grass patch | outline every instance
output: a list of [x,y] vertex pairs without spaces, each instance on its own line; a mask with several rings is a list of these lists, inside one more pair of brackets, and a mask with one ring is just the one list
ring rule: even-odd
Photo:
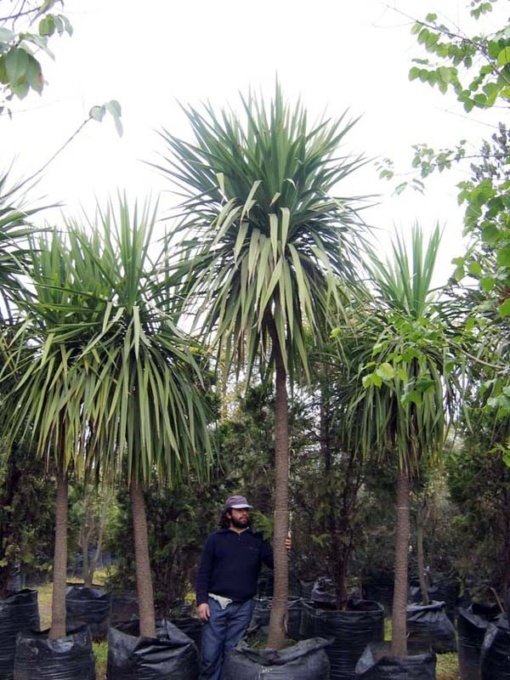
[[93,649],[96,659],[96,680],[105,680],[106,678],[107,662],[108,646],[106,641],[102,641],[93,643]]
[[53,587],[51,582],[37,587],[38,597],[38,601],[40,620],[40,624],[41,630],[45,630],[49,628],[51,624],[51,611],[52,591]]
[[455,653],[448,653],[446,654],[437,655],[436,680],[460,680],[458,661],[458,655]]

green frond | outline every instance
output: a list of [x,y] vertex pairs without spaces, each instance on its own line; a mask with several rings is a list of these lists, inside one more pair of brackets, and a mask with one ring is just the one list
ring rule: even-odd
[[[204,470],[211,450],[200,366],[196,363],[192,349],[195,345],[177,326],[177,312],[172,314],[173,299],[177,311],[181,306],[150,254],[156,212],[148,206],[130,208],[124,198],[120,197],[118,206],[109,205],[98,213],[97,222],[89,222],[83,228],[76,223],[69,223],[67,236],[55,232],[41,235],[31,250],[30,271],[35,293],[20,302],[26,317],[24,327],[15,337],[8,363],[11,386],[6,398],[12,409],[8,433],[11,438],[28,437],[35,442],[39,454],[51,457],[61,469],[91,465],[101,468],[105,476],[119,474],[127,468],[130,480],[147,482],[154,473],[163,483],[177,480],[189,465]],[[157,305],[166,290],[164,309]]]
[[410,256],[400,236],[394,243],[392,259],[383,264],[377,257],[372,260],[372,289],[374,300],[365,306],[359,321],[353,325],[351,336],[345,340],[349,364],[354,367],[350,382],[346,422],[346,436],[351,444],[367,455],[374,455],[383,461],[387,455],[395,455],[401,468],[413,473],[417,471],[423,458],[435,456],[442,449],[452,401],[451,396],[456,387],[455,362],[444,325],[437,311],[431,284],[440,235],[437,228],[424,248],[422,231],[417,227],[413,230]]
[[[205,333],[214,334],[216,347],[230,347],[226,357],[242,368],[242,364],[267,354],[271,327],[288,371],[308,363],[303,341],[303,323],[314,327],[317,315],[327,311],[331,275],[353,283],[356,279],[360,245],[364,243],[366,228],[357,210],[363,206],[362,199],[339,197],[337,192],[342,181],[362,166],[364,158],[342,155],[339,148],[355,121],[348,121],[345,114],[338,120],[320,120],[314,125],[309,124],[306,111],[299,102],[293,106],[285,102],[279,83],[270,102],[251,93],[241,98],[242,110],[240,114],[231,110],[215,111],[207,104],[201,110],[191,107],[184,109],[194,137],[192,142],[182,140],[163,130],[160,135],[167,149],[158,167],[182,192],[185,198],[180,207],[179,235],[185,234],[181,241],[181,273],[187,273],[187,304],[196,312]],[[221,342],[227,334],[232,334],[232,343]]]

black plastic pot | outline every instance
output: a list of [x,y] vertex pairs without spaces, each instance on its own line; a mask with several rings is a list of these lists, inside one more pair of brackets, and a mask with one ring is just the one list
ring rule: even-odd
[[335,585],[332,579],[328,577],[319,577],[314,583],[310,598],[314,606],[324,609],[336,609],[336,594]]
[[171,680],[196,680],[198,673],[198,653],[194,642],[174,625],[168,621],[160,621],[157,625],[157,638],[145,638],[139,636],[139,621],[134,621],[126,624],[120,624],[118,628],[110,628],[108,635],[108,651],[107,674],[108,680]]
[[348,610],[344,611],[326,610],[319,609],[307,602],[302,603],[301,638],[320,637],[328,639],[332,642],[326,649],[330,662],[331,670],[331,680],[352,680],[356,664],[364,649],[369,643],[382,641],[384,637],[384,609],[379,603],[365,600],[351,602]]
[[444,602],[434,601],[427,605],[413,604],[407,606],[407,623],[408,637],[409,641],[420,643],[425,647],[429,647],[437,653],[444,653],[455,652],[457,648],[456,634],[455,629],[448,616]]
[[510,680],[510,629],[507,614],[500,616],[496,624],[490,623],[487,628],[482,647],[480,661],[481,675],[480,673],[481,680]]
[[355,670],[355,677],[364,680],[436,680],[436,656],[434,652],[428,651],[417,653],[412,653],[403,657],[392,656],[390,644],[368,645],[357,663]]
[[74,585],[67,588],[66,593],[66,617],[67,627],[71,629],[85,625],[89,626],[91,634],[93,640],[101,640],[106,638],[110,621],[111,601],[111,594],[99,588],[78,585]]
[[180,617],[172,617],[171,622],[173,624],[190,638],[192,639],[196,646],[198,651],[200,651],[203,625],[199,619],[191,616],[184,616]]
[[252,649],[242,641],[227,657],[224,664],[222,680],[257,680],[262,677],[266,680],[329,680],[329,661],[324,649],[328,644],[327,639],[315,638],[301,641],[294,645],[280,651],[263,649]]
[[115,627],[119,624],[139,619],[139,611],[137,594],[128,592],[126,593],[111,593],[110,627]]
[[483,605],[474,603],[466,608],[459,608],[457,620],[458,646],[459,672],[462,680],[480,680],[481,669],[480,665],[481,649],[489,624],[497,619],[500,611],[498,607],[493,605]]
[[[287,636],[292,640],[300,640],[301,613],[302,609],[301,603],[301,599],[296,597],[288,599],[288,625]],[[269,624],[272,602],[272,598],[256,598],[252,619],[250,623],[250,627],[265,627]]]
[[[443,602],[445,606],[448,617],[453,621],[457,610],[459,596],[460,586],[459,580],[454,577],[438,577],[430,586],[427,590],[427,593],[430,601]],[[415,582],[409,589],[409,602],[412,604],[422,604],[422,593],[419,585]]]
[[428,590],[428,593],[431,600],[439,601],[443,601],[446,607],[446,611],[450,619],[453,620],[457,611],[460,589],[460,580],[454,576],[447,576],[437,575]]
[[394,582],[394,577],[393,573],[383,572],[377,572],[364,577],[362,584],[363,597],[368,600],[376,601],[382,604],[384,608],[386,616],[391,616],[393,600]]
[[95,659],[92,649],[92,642],[89,629],[86,625],[79,629],[68,633],[65,637],[54,640],[48,639],[48,631],[38,632],[23,632],[18,635],[14,668],[14,680],[95,680]]
[[27,631],[33,629],[38,630],[40,625],[38,608],[37,591],[24,589],[0,601],[0,680],[11,680],[13,673],[16,645],[16,639],[19,632]]

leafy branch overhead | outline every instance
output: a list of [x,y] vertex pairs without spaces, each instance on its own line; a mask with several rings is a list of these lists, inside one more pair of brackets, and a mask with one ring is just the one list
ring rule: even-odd
[[[436,14],[428,14],[424,21],[417,21],[412,28],[417,37],[418,41],[428,52],[436,57],[435,61],[425,58],[414,59],[415,65],[410,69],[409,76],[411,80],[417,79],[439,88],[442,93],[453,90],[467,113],[474,108],[488,108],[494,106],[497,102],[507,104],[510,99],[510,34],[508,25],[492,35],[485,36],[481,34],[470,37],[453,31],[447,26],[439,22]],[[492,9],[492,3],[482,3],[473,11],[476,18]]]
[[[44,54],[53,59],[53,54],[49,48],[49,39],[56,35],[72,34],[72,26],[65,15],[52,12],[53,7],[57,4],[56,0],[46,0],[41,3],[23,3],[23,8],[0,18],[0,112],[5,103],[16,97],[22,99],[31,91],[41,94],[45,83],[40,53]],[[25,30],[17,31],[17,25],[20,20],[26,24]]]
[[[447,148],[433,149],[427,144],[414,144],[413,167],[417,174],[413,179],[400,182],[396,188],[398,194],[408,187],[423,191],[425,178],[433,173],[448,170],[458,163],[468,162],[470,166],[468,177],[458,184],[458,202],[465,207],[464,220],[464,233],[470,240],[468,251],[452,260],[456,267],[455,278],[459,281],[466,277],[474,281],[484,299],[484,310],[479,310],[478,319],[485,313],[495,314],[501,320],[510,316],[510,174],[509,170],[510,148],[510,134],[504,122],[500,122],[495,131],[475,152],[468,152],[467,140],[462,139]],[[506,111],[510,100],[510,25],[508,20],[496,31],[489,35],[477,34],[471,37],[440,22],[436,14],[430,14],[422,21],[416,21],[412,29],[418,41],[432,57],[415,59],[409,74],[410,78],[438,87],[442,94],[452,90],[465,111]],[[470,13],[475,20],[492,11],[498,0],[484,2],[477,0],[470,3]],[[397,176],[391,160],[385,159],[379,165],[379,177],[391,180]]]

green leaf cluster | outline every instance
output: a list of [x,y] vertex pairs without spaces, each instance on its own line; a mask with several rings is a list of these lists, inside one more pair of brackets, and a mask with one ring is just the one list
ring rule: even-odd
[[[53,59],[52,53],[48,47],[49,39],[55,35],[72,34],[72,27],[68,19],[65,15],[51,11],[56,2],[29,2],[18,12],[14,11],[12,15],[4,18],[4,24],[0,29],[0,92],[4,101],[8,101],[15,97],[23,99],[31,90],[41,94],[44,86],[44,80],[42,63],[39,57],[40,51]],[[29,20],[27,30],[18,30],[19,20]],[[30,31],[31,25],[38,19],[37,32]],[[10,22],[11,28],[4,25]],[[1,107],[5,102],[0,102]]]
[[267,364],[274,359],[274,347],[278,348],[287,371],[292,372],[296,366],[308,367],[304,328],[317,328],[328,297],[335,294],[334,278],[339,276],[345,279],[354,278],[357,247],[363,238],[364,226],[357,212],[360,202],[356,197],[345,198],[335,193],[343,180],[362,165],[364,159],[343,154],[340,145],[354,123],[343,118],[337,121],[322,120],[311,125],[300,102],[293,107],[286,104],[278,84],[273,100],[268,103],[251,94],[242,101],[244,119],[230,111],[215,113],[209,105],[201,112],[192,108],[185,111],[195,137],[193,142],[182,141],[163,130],[162,135],[170,153],[158,167],[181,187],[186,198],[182,204],[182,246],[183,272],[189,272],[189,301],[194,301],[197,318],[207,334],[214,334],[228,364],[235,362],[238,368],[254,366],[256,358]]
[[370,266],[371,288],[362,320],[353,325],[349,342],[349,359],[353,373],[346,426],[351,444],[364,453],[384,459],[389,455],[395,455],[401,468],[415,474],[423,458],[435,456],[442,449],[447,425],[447,411],[452,402],[457,362],[448,337],[447,327],[441,317],[431,286],[432,276],[440,240],[440,233],[437,227],[426,247],[420,229],[415,227],[412,234],[412,245],[410,255],[400,237],[393,243],[393,260],[383,261],[372,253]]
[[[430,53],[438,57],[437,62],[422,58],[414,60],[416,64],[409,70],[409,78],[413,80],[417,79],[432,86],[437,86],[443,94],[452,89],[467,112],[475,108],[490,108],[497,102],[506,103],[510,98],[510,38],[504,29],[491,36],[479,35],[468,37],[459,33],[447,26],[438,22],[436,14],[429,14],[425,20],[416,22],[413,29],[419,43]],[[478,17],[488,9],[489,3],[480,5],[473,16]]]
[[59,469],[99,467],[107,478],[127,472],[128,481],[148,482],[154,473],[163,482],[172,482],[189,466],[204,463],[209,451],[206,408],[202,393],[199,367],[193,351],[194,343],[177,329],[178,299],[169,290],[149,252],[156,213],[148,206],[131,210],[122,198],[117,211],[111,205],[85,228],[76,223],[68,223],[66,238],[56,232],[42,235],[31,243],[32,257],[29,270],[34,288],[17,302],[24,318],[11,345],[5,376],[13,380],[6,398],[11,406],[8,432],[11,438],[22,437],[33,441],[39,454],[55,460]]

